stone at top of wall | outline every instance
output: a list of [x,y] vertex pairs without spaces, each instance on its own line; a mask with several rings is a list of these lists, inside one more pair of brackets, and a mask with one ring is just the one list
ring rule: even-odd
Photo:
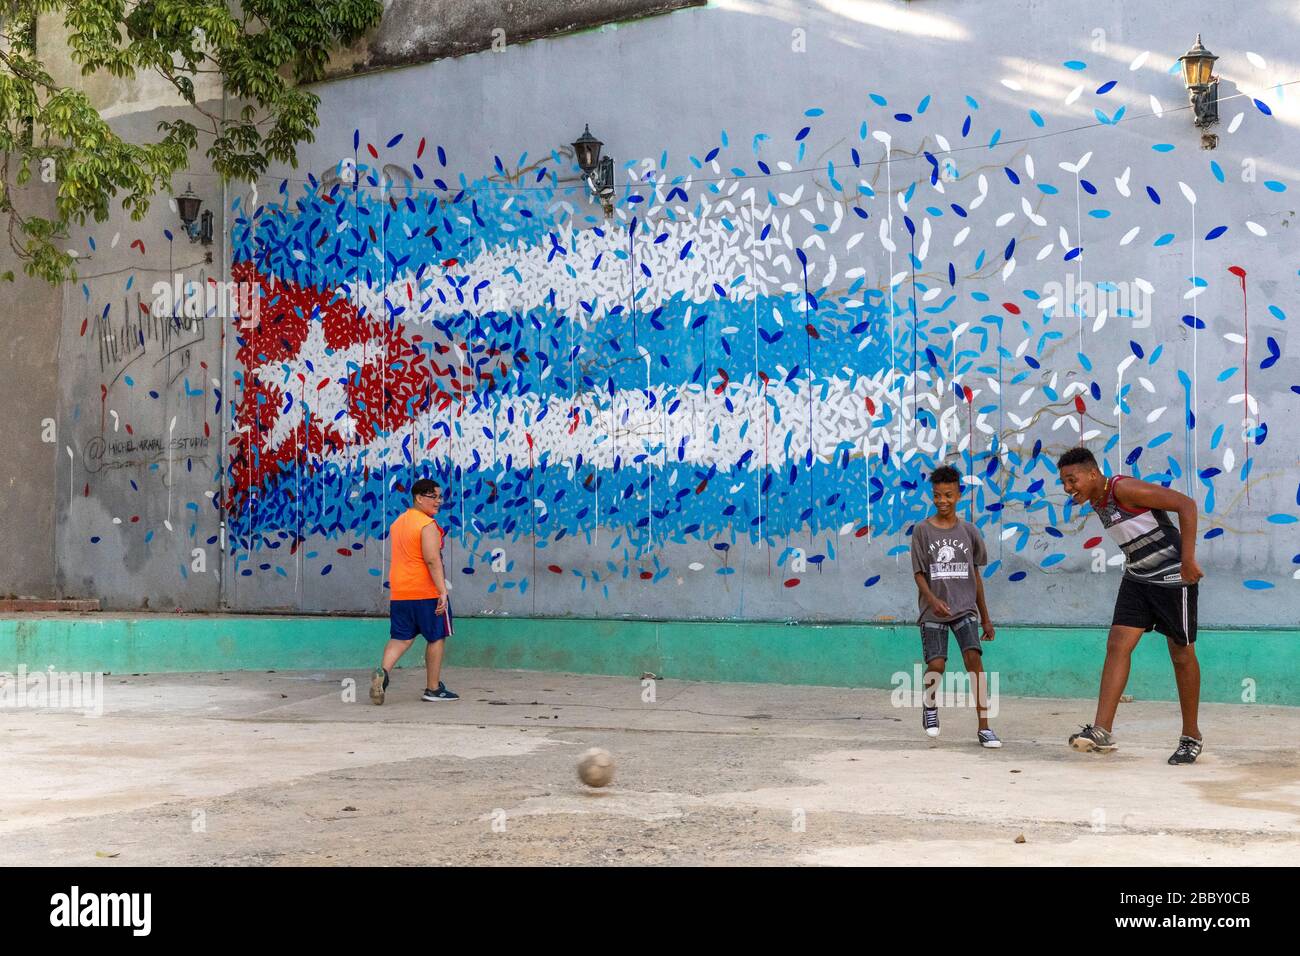
[[663,14],[690,7],[704,6],[707,0],[384,0],[383,20],[365,39],[332,57],[327,67],[327,79],[492,50],[508,50],[510,45],[572,33],[610,24]]
[[[512,45],[706,5],[707,0],[385,0],[381,23],[355,44],[334,54],[326,66],[326,80],[495,49],[508,50]],[[184,107],[184,102],[171,84],[151,71],[142,71],[133,78],[115,77],[101,71],[85,78],[68,55],[67,29],[59,14],[46,13],[39,18],[38,33],[42,58],[58,84],[83,90],[104,119],[158,109]],[[221,99],[220,77],[211,73],[196,77],[197,100],[202,103]]]

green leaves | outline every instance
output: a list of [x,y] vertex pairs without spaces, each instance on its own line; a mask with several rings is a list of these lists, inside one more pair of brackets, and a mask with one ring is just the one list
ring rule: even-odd
[[[319,98],[301,85],[322,78],[332,49],[353,42],[380,20],[381,0],[247,0],[237,5],[215,0],[0,0],[0,217],[8,217],[10,244],[28,274],[55,282],[75,277],[74,260],[63,249],[71,226],[108,220],[116,202],[137,221],[146,215],[152,198],[167,189],[205,139],[205,156],[217,172],[228,179],[253,181],[276,163],[297,167],[296,146],[314,139]],[[63,19],[68,56],[83,75],[102,74],[128,79],[150,72],[164,78],[190,107],[190,116],[158,123],[155,142],[126,142],[104,121],[82,90],[60,86],[46,69],[41,54],[53,53],[37,43],[34,27],[40,13]],[[57,185],[56,218],[23,217],[11,201],[10,185],[21,185],[38,172],[44,180],[52,167]],[[223,119],[205,75],[218,73],[231,103],[230,116]]]

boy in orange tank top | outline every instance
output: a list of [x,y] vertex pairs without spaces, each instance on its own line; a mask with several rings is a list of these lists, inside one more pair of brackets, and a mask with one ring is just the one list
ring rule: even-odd
[[422,699],[426,701],[455,701],[459,696],[446,688],[440,677],[445,641],[454,631],[441,555],[445,534],[434,518],[442,504],[441,486],[429,479],[419,479],[412,487],[412,504],[389,528],[390,550],[389,576],[390,596],[390,635],[381,664],[372,674],[370,697],[377,706],[384,702],[392,668],[413,642],[417,633],[425,636],[427,683]]

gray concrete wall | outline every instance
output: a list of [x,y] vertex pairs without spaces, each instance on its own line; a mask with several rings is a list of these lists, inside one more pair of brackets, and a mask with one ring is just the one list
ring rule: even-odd
[[[5,237],[0,243],[0,274],[13,271],[14,282],[0,281],[0,321],[4,328],[5,360],[0,380],[0,409],[4,410],[2,431],[6,453],[0,457],[0,492],[3,496],[0,525],[0,595],[58,597],[54,582],[56,463],[63,450],[58,408],[59,384],[58,350],[62,311],[62,290],[26,275]],[[49,218],[53,214],[54,188],[38,177],[26,187],[14,191],[15,204],[23,215]]]
[[[908,529],[927,509],[915,486],[941,458],[978,478],[973,508],[997,565],[987,580],[996,615],[1008,621],[1102,623],[1118,583],[1114,545],[1088,546],[1101,528],[1067,511],[1049,462],[1081,433],[1114,470],[1170,482],[1202,503],[1203,623],[1293,626],[1297,453],[1294,229],[1297,127],[1295,96],[1294,5],[1262,2],[1250,17],[1201,1],[1165,11],[1115,3],[874,3],[840,7],[731,0],[702,9],[320,85],[324,123],[299,170],[242,191],[231,217],[235,255],[285,298],[230,350],[237,493],[227,600],[232,606],[375,611],[385,604],[383,532],[412,477],[434,474],[448,483],[449,561],[460,613],[808,619],[906,618],[915,604],[905,549]],[[187,472],[181,502],[199,504],[200,528],[162,537],[165,487],[152,463],[132,463],[61,515],[60,565],[71,592],[106,591],[114,602],[212,606],[214,579],[180,572],[192,545],[215,533],[213,451],[204,471]],[[1220,146],[1203,152],[1172,65],[1199,32],[1222,59]],[[156,400],[116,383],[109,403],[158,436],[171,420],[215,428],[211,379],[191,398],[164,364],[142,382],[172,381]],[[564,147],[589,122],[619,167],[616,215],[609,221],[579,191]],[[63,398],[86,443],[107,426],[85,426],[108,368],[64,350]],[[148,250],[122,264],[165,274],[193,250],[159,240],[165,213],[122,233]],[[454,358],[461,345],[501,350],[461,388]],[[658,421],[647,412],[633,338],[645,345]],[[89,312],[121,298],[122,274],[91,290]],[[1118,298],[1150,288],[1151,299],[1127,317]],[[329,203],[310,179],[345,176]],[[189,357],[220,361],[210,331]],[[528,393],[548,395],[555,415],[545,424]],[[87,310],[77,303],[64,316],[65,339]],[[151,485],[144,495],[123,481],[134,467]],[[342,323],[310,315],[343,301]],[[577,428],[554,427],[577,407]],[[211,203],[216,182],[195,174]]]
[[[185,106],[185,102],[171,83],[153,71],[140,72],[130,77],[116,76],[102,70],[87,74],[71,59],[63,10],[42,14],[38,20],[36,33],[39,52],[42,62],[56,84],[82,90],[104,119],[111,121],[119,117],[156,109],[172,109]],[[203,73],[193,78],[198,103],[221,98],[221,77],[215,73]]]
[[[137,224],[124,215],[77,235],[81,255],[78,280],[64,289],[59,384],[61,444],[73,450],[58,459],[57,587],[74,597],[100,597],[107,607],[163,609],[216,607],[220,561],[218,509],[220,429],[217,393],[220,384],[223,323],[217,296],[205,292],[222,279],[221,188],[212,174],[200,166],[177,177],[173,190],[180,194],[190,185],[219,216],[212,246],[190,242],[169,196],[155,198],[146,217]],[[163,111],[128,112],[112,122],[127,139],[152,136]]]

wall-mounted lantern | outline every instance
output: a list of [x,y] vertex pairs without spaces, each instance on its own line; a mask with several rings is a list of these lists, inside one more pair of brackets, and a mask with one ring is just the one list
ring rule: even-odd
[[200,214],[202,199],[192,192],[192,183],[187,185],[187,191],[176,198],[177,208],[185,231],[191,242],[200,242],[206,246],[211,245],[213,238],[213,215],[211,211],[204,211]]
[[[1213,74],[1214,63],[1218,58],[1204,47],[1199,33],[1194,46],[1180,58],[1185,85],[1194,114],[1194,123],[1199,128],[1204,129],[1218,123],[1218,108],[1217,93],[1218,77]],[[1202,138],[1203,147],[1210,148],[1217,144],[1217,137],[1206,133]]]
[[602,158],[601,153],[603,143],[590,133],[589,126],[584,125],[584,134],[571,144],[579,166],[583,173],[584,179],[593,196],[601,203],[606,217],[613,214],[614,180],[614,165],[612,157],[606,156]]

